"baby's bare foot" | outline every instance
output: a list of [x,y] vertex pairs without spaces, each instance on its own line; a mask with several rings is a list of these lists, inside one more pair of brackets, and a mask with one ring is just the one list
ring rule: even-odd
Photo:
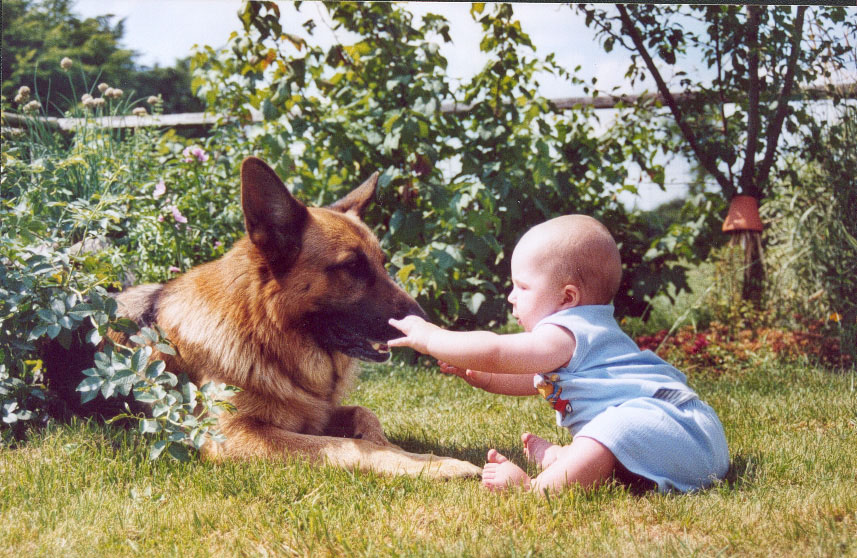
[[492,448],[488,453],[487,458],[487,462],[483,468],[482,475],[482,485],[489,490],[505,490],[514,486],[521,486],[528,490],[530,479],[522,469],[510,461],[504,456]]
[[549,466],[557,460],[557,452],[562,447],[549,442],[536,435],[529,433],[524,433],[521,437],[524,447],[524,452],[528,460],[536,464],[543,469]]

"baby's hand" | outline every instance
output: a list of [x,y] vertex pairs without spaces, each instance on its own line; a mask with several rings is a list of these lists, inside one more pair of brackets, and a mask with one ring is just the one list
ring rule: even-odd
[[482,372],[470,369],[462,369],[439,360],[438,364],[442,372],[446,374],[451,374],[460,377],[470,385],[477,388],[485,389],[490,385],[493,374]]
[[438,364],[442,373],[454,375],[465,379],[466,371],[467,370],[456,367],[438,359]]
[[386,342],[389,347],[409,347],[422,353],[428,353],[428,345],[432,334],[441,328],[432,324],[415,315],[410,315],[400,320],[390,319],[388,323],[406,335]]

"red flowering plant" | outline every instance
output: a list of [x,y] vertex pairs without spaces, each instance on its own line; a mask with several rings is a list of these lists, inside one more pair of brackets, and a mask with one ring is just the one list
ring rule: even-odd
[[790,361],[805,359],[816,364],[833,368],[846,368],[852,364],[850,356],[841,352],[838,335],[830,320],[807,319],[801,316],[795,316],[795,322],[800,326],[794,329],[767,325],[753,327],[731,328],[715,320],[702,330],[690,325],[684,326],[671,333],[665,329],[650,335],[638,335],[635,340],[642,350],[649,349],[684,371],[706,369],[719,374],[726,365],[752,362],[754,359],[772,356]]

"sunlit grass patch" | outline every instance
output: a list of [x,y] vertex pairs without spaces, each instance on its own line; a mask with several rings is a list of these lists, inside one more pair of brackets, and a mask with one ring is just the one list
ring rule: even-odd
[[[796,365],[762,364],[753,371],[691,378],[691,385],[720,412],[732,453],[732,467],[726,482],[696,494],[634,494],[614,484],[589,493],[571,490],[545,500],[528,493],[493,494],[483,491],[476,479],[437,482],[425,478],[391,477],[313,466],[300,460],[216,464],[146,459],[148,442],[129,430],[78,421],[41,430],[15,449],[0,449],[0,554],[17,556],[170,555],[396,556],[633,555],[847,556],[857,554],[857,403],[851,376]],[[558,443],[569,443],[569,435],[553,426],[553,412],[537,398],[508,398],[480,392],[455,379],[424,368],[380,364],[366,369],[349,402],[367,405],[377,412],[391,440],[407,449],[449,455],[482,464],[487,449],[495,446],[523,465],[519,434],[527,429]]]

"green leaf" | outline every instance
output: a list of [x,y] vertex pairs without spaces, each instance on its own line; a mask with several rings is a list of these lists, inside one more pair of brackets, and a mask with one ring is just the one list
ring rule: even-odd
[[66,308],[64,302],[60,299],[53,299],[50,306],[52,310],[57,316],[61,316],[65,314]]
[[261,108],[264,119],[267,121],[275,120],[279,115],[277,110],[273,103],[269,99],[265,99],[262,104]]
[[176,354],[175,350],[169,345],[165,343],[158,343],[155,348],[160,352],[168,355],[175,356]]
[[133,394],[136,401],[149,404],[158,401],[158,398],[154,394],[147,390],[134,390]]
[[164,371],[166,367],[165,363],[161,360],[155,360],[150,363],[147,367],[144,374],[146,378],[154,380],[156,378]]
[[139,424],[139,428],[141,433],[146,434],[156,433],[162,430],[160,423],[158,421],[150,419],[142,419]]
[[464,298],[465,304],[469,311],[474,315],[478,314],[479,309],[486,299],[485,295],[481,293],[475,293],[470,296],[465,296]]
[[51,310],[45,309],[40,309],[36,312],[41,320],[49,324],[57,322],[57,317]]
[[59,324],[50,324],[47,328],[47,333],[50,339],[55,339],[60,332],[62,328]]
[[104,382],[102,378],[98,376],[89,376],[82,381],[76,388],[77,391],[81,392],[81,403],[86,403],[94,399],[98,394],[99,390]]
[[177,460],[181,462],[185,462],[189,461],[190,457],[187,449],[184,445],[177,443],[172,443],[168,448],[168,452],[170,456]]
[[151,460],[156,460],[162,453],[169,443],[164,440],[159,440],[153,444],[151,451],[150,449],[149,458]]
[[46,334],[48,326],[44,324],[41,324],[34,327],[31,331],[28,337],[28,341],[34,340],[40,338]]
[[97,328],[93,328],[86,333],[85,338],[87,342],[91,345],[96,346],[101,342],[102,338]]

